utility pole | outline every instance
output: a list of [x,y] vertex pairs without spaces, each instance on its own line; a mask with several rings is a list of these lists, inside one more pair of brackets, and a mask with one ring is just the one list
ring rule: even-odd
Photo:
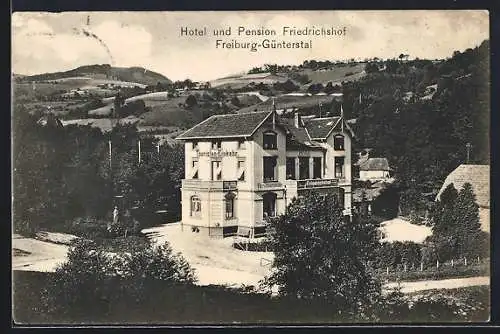
[[141,142],[139,139],[138,144],[138,163],[141,163]]
[[466,144],[467,153],[466,164],[469,164],[470,158],[470,152],[472,145],[469,143]]
[[111,140],[108,141],[109,155],[109,163],[110,169],[111,171],[112,163],[112,147]]

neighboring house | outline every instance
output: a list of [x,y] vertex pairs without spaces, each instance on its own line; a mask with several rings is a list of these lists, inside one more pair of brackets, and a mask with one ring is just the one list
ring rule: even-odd
[[185,142],[185,177],[182,181],[182,226],[190,226],[193,231],[202,230],[212,236],[226,236],[231,235],[254,236],[264,232],[266,219],[282,214],[292,199],[313,190],[326,194],[330,193],[335,195],[344,209],[344,215],[351,216],[351,141],[354,135],[350,128],[342,117],[317,118],[304,121],[297,112],[291,120],[279,116],[275,109],[271,111],[212,116],[180,135],[176,138]]
[[490,232],[490,165],[476,165],[464,164],[460,165],[446,177],[445,181],[437,195],[436,200],[440,198],[441,194],[448,185],[452,182],[456,190],[459,191],[465,183],[471,183],[476,198],[476,202],[479,206],[479,212],[481,227],[482,231]]
[[366,159],[362,159],[358,162],[359,170],[359,179],[363,181],[374,180],[381,180],[390,178],[390,170],[387,158],[368,158]]

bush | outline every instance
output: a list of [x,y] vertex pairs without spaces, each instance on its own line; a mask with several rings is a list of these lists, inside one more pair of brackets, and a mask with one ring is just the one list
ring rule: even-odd
[[413,242],[401,242],[397,241],[392,243],[384,242],[377,250],[377,260],[376,264],[378,268],[383,268],[390,267],[407,264],[408,265],[415,264],[419,264],[421,260],[422,256],[421,245]]
[[112,301],[126,297],[141,301],[145,296],[143,289],[148,281],[161,281],[169,284],[176,283],[193,283],[196,279],[193,271],[185,260],[178,254],[173,254],[168,242],[158,247],[148,242],[143,245],[137,244],[127,252],[119,253],[108,253],[91,241],[77,240],[70,248],[67,262],[57,268],[52,280],[42,290],[42,303],[45,310],[49,314],[70,318],[75,316],[79,318],[90,319],[104,316],[109,310],[109,306]]

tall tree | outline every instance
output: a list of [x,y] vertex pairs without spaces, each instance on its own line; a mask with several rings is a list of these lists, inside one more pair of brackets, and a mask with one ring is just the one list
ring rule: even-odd
[[465,183],[458,194],[454,209],[457,221],[457,227],[456,232],[458,239],[458,251],[461,256],[472,256],[477,254],[476,243],[475,239],[479,237],[481,232],[479,218],[479,209],[471,183]]
[[350,222],[343,217],[342,210],[335,196],[331,195],[322,197],[315,193],[311,193],[306,196],[292,201],[288,207],[285,214],[280,216],[275,226],[276,232],[271,238],[275,254],[271,275],[266,279],[265,284],[269,287],[278,287],[280,295],[295,298],[326,301],[345,311],[358,309],[360,304],[370,303],[380,292],[380,286],[376,279],[371,275],[366,265],[377,246],[377,236],[375,228],[368,224]]

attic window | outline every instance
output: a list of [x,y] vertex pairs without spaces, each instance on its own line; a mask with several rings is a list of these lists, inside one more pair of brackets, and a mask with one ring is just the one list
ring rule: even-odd
[[277,134],[274,132],[268,131],[270,132],[265,132],[263,135],[263,145],[264,149],[277,149]]
[[344,136],[342,135],[335,135],[334,140],[334,150],[344,150]]
[[212,149],[221,149],[221,141],[213,141],[212,144]]

